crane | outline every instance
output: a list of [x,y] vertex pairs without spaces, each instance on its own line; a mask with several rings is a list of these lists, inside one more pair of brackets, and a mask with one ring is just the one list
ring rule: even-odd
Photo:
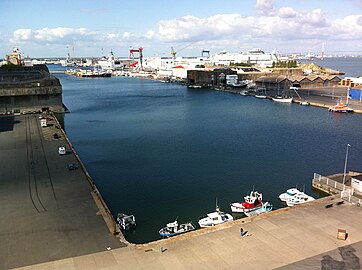
[[139,53],[138,62],[135,62],[137,63],[132,64],[132,66],[134,66],[138,64],[139,69],[142,70],[143,70],[142,62],[143,58],[143,49],[144,48],[140,47],[137,49],[133,49],[133,47],[130,47],[129,53],[130,51],[129,58],[133,58],[131,59],[135,60],[134,53]]
[[194,42],[188,44],[180,49],[176,51],[175,51],[173,47],[171,47],[170,55],[171,54],[174,60],[176,58],[176,54],[187,48],[192,45],[198,42],[198,41]]

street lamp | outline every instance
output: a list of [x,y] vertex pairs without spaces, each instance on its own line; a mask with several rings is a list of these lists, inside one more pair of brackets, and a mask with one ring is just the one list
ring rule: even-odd
[[343,184],[344,185],[345,183],[346,175],[347,163],[348,157],[348,153],[349,147],[352,145],[348,144],[347,143],[346,153],[345,160],[344,169]]

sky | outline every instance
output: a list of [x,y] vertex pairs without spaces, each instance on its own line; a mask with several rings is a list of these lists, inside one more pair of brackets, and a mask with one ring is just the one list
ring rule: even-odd
[[215,53],[222,51],[237,52],[246,52],[253,48],[260,48],[267,52],[275,51],[279,53],[321,53],[323,45],[326,54],[362,54],[362,0],[210,0],[184,0],[180,1],[152,0],[125,1],[107,0],[56,0],[0,0],[0,59],[16,47],[26,56],[33,58],[48,57],[65,57],[68,53],[75,57],[99,57],[107,54],[112,50],[117,57],[128,57],[130,47],[137,48],[142,47],[145,56],[170,56],[171,47],[177,52],[177,56],[198,56],[203,49]]

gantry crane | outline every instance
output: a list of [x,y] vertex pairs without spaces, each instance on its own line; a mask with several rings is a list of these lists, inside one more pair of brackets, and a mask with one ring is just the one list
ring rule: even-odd
[[135,62],[135,58],[134,53],[138,53],[139,54],[138,58],[138,62],[135,63],[130,66],[134,66],[138,64],[138,68],[141,70],[143,70],[143,64],[142,66],[143,56],[143,49],[144,48],[140,47],[137,49],[133,49],[133,47],[130,47],[129,53],[130,51],[129,58],[132,58]]

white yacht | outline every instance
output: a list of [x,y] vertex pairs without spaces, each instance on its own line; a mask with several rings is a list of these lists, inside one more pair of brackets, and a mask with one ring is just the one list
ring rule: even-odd
[[292,103],[293,99],[291,98],[277,96],[277,97],[272,98],[273,101],[283,103]]
[[301,192],[295,195],[291,198],[289,198],[286,202],[288,206],[292,206],[301,204],[316,200],[313,197],[308,195],[303,192]]
[[233,219],[233,218],[230,214],[226,213],[220,211],[219,207],[217,205],[215,212],[214,212],[207,214],[207,216],[203,218],[198,221],[200,227],[211,227],[225,222],[232,221]]
[[297,194],[301,193],[301,191],[300,191],[296,188],[291,188],[286,191],[286,192],[279,195],[279,199],[286,202],[287,200],[292,198]]

